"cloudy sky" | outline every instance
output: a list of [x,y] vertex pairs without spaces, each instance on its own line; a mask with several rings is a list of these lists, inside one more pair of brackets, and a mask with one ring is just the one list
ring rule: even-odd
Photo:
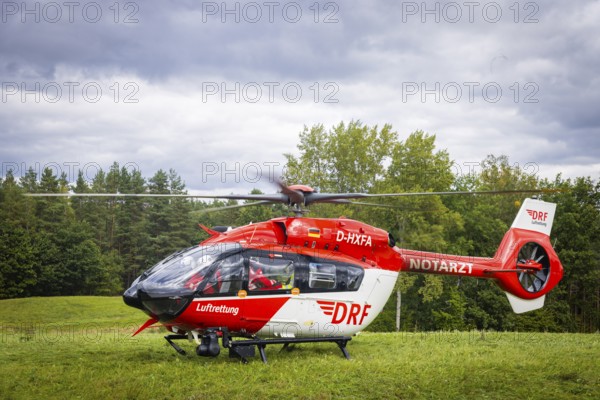
[[3,86],[0,107],[0,161],[3,175],[11,168],[20,177],[27,168],[50,166],[73,177],[80,167],[90,180],[99,168],[107,169],[115,160],[150,177],[156,170],[174,168],[193,192],[246,192],[255,186],[268,191],[267,174],[284,166],[283,153],[295,152],[300,130],[321,122],[327,127],[354,119],[372,125],[390,123],[403,139],[418,128],[437,135],[438,146],[448,150],[458,169],[467,172],[488,154],[507,155],[512,162],[541,177],[553,177],[560,171],[566,176],[600,176],[600,1],[403,2],[399,1],[296,1],[240,2],[83,0],[72,2],[2,2],[0,29],[0,80]]

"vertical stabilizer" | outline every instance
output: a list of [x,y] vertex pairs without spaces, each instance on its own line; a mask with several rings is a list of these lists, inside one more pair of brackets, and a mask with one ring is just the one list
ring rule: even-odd
[[539,232],[549,236],[553,222],[556,208],[556,204],[533,199],[527,198],[523,203],[511,227],[512,228],[519,228]]

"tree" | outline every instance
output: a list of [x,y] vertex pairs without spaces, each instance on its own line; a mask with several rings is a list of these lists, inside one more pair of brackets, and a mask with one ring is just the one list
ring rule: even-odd
[[414,191],[418,189],[426,191],[444,191],[449,189],[454,181],[452,162],[446,150],[436,150],[435,141],[436,137],[419,130],[409,135],[407,139],[403,142],[396,143],[393,149],[391,163],[387,171],[386,180],[393,185],[400,191]]
[[[93,283],[93,294],[100,295],[112,295],[122,293],[124,287],[122,278],[124,270],[123,262],[115,250],[110,252],[101,254],[100,257],[98,272],[96,276],[97,281]],[[127,282],[127,286],[128,288],[131,282]]]
[[9,170],[5,178],[0,181],[0,298],[9,298],[28,295],[29,291],[37,282],[37,276],[34,265],[35,260],[32,236],[32,218],[27,214],[30,207],[30,200],[22,197],[22,190],[18,185],[11,170]]
[[[120,200],[117,216],[116,246],[112,252],[103,254],[106,265],[121,265],[122,280],[127,288],[139,274],[149,266],[149,261],[144,253],[144,249],[147,248],[149,242],[148,225],[146,207],[148,203],[143,198],[125,198]],[[146,182],[139,170],[128,171],[124,166],[120,172],[120,193],[142,194],[146,192]],[[114,270],[119,269],[115,266]]]
[[[146,250],[146,258],[151,264],[159,260],[164,256],[178,249],[188,247],[193,244],[194,230],[190,217],[192,209],[191,203],[187,200],[179,198],[153,198],[148,200],[149,206],[147,210],[149,240]],[[158,194],[186,194],[184,183],[173,169],[167,173],[160,169],[148,182],[149,193]]]
[[[544,195],[549,201],[557,202],[557,210],[552,235],[555,240],[555,248],[565,268],[565,274],[563,280],[552,293],[551,304],[556,303],[554,307],[557,312],[554,316],[554,321],[562,319],[557,325],[562,325],[565,329],[586,332],[597,332],[600,328],[600,256],[598,252],[600,245],[600,182],[595,183],[588,177],[581,177],[574,180],[564,180],[559,174],[553,182],[544,181],[544,186],[561,191]],[[569,311],[570,319],[564,319],[565,308],[561,305],[567,306]]]
[[354,192],[368,192],[382,176],[385,170],[385,160],[390,156],[392,145],[398,136],[389,124],[380,129],[376,126],[370,128],[359,121],[352,121],[347,125],[342,122],[328,131],[324,129],[323,125],[315,125],[309,130],[306,126],[300,136],[300,142],[297,146],[301,154],[297,157],[291,154],[285,154],[287,161],[285,169],[285,177],[288,182],[309,184],[314,188],[321,191]]

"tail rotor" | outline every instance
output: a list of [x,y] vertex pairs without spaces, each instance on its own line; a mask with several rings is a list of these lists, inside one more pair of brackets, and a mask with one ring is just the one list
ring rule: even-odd
[[519,281],[523,289],[531,293],[536,293],[544,288],[548,280],[550,269],[550,262],[548,254],[542,245],[535,242],[528,242],[520,248],[518,255],[518,259],[516,265],[516,269],[521,271],[517,272]]

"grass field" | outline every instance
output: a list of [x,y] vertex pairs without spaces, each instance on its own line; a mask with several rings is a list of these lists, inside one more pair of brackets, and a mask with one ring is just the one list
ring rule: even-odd
[[489,399],[600,399],[600,335],[527,333],[457,332],[407,333],[390,334],[364,333],[354,338],[348,345],[352,360],[345,360],[335,344],[299,344],[291,351],[280,352],[279,346],[267,347],[268,365],[263,365],[258,356],[245,365],[228,357],[225,349],[215,360],[195,356],[193,343],[181,343],[189,355],[181,357],[165,342],[159,329],[150,329],[134,338],[129,337],[132,330],[145,321],[144,314],[124,305],[120,298],[80,297],[64,298],[37,298],[0,301],[0,399],[195,399],[278,398],[335,399],[339,398],[378,399],[387,398],[410,399],[424,398]]

